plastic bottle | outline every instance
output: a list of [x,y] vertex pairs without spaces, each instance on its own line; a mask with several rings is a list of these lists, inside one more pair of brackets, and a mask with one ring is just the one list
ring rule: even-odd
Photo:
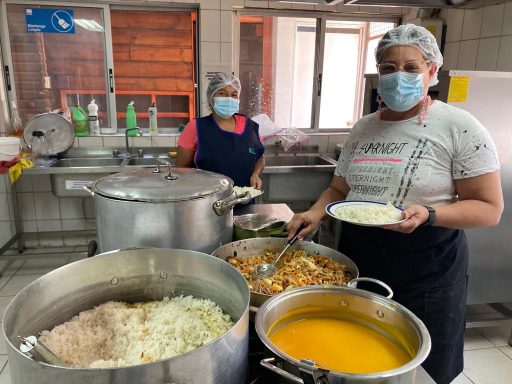
[[148,109],[149,121],[149,131],[150,135],[158,135],[157,116],[157,109],[155,104],[154,101]]
[[9,135],[18,136],[22,136],[23,134],[23,128],[21,120],[19,116],[19,114],[17,106],[15,102],[16,101],[11,101],[11,111],[12,113],[10,121],[10,130]]
[[[126,123],[127,129],[129,128],[133,128],[137,127],[136,114],[134,107],[134,101],[132,101],[128,104],[126,114]],[[133,130],[129,132],[128,131],[128,136],[135,137],[137,134],[137,130]]]
[[33,136],[31,145],[32,151],[32,161],[39,166],[47,166],[49,163],[49,153],[48,146],[46,141],[45,136],[43,131],[33,131],[31,136]]
[[73,128],[74,126],[75,136],[89,136],[88,121],[88,117],[85,111],[79,106],[73,108],[72,114]]
[[98,117],[98,106],[94,103],[96,102],[93,98],[88,106],[88,117],[89,131],[90,135],[94,136],[98,136],[101,134],[100,129]]

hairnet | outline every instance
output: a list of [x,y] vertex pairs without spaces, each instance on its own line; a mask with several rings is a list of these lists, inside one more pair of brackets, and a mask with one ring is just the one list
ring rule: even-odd
[[437,70],[429,85],[434,85],[438,83],[437,72],[443,64],[443,58],[435,38],[428,30],[423,27],[412,24],[405,24],[388,31],[379,42],[375,52],[376,62],[380,64],[384,52],[388,47],[399,45],[403,45],[416,47],[423,55],[428,60],[436,64]]
[[211,107],[213,103],[213,96],[220,90],[225,87],[229,85],[231,86],[239,92],[240,92],[241,88],[240,80],[237,77],[230,73],[218,73],[211,79],[208,85],[206,93],[208,103]]

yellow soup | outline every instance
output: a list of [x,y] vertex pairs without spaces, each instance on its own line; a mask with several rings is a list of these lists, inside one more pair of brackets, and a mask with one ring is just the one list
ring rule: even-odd
[[298,360],[307,359],[315,361],[319,366],[336,371],[348,373],[374,373],[398,368],[411,360],[409,354],[400,346],[379,333],[365,326],[349,321],[333,318],[310,318],[289,323],[278,329],[270,335],[270,339],[276,347],[289,356]]

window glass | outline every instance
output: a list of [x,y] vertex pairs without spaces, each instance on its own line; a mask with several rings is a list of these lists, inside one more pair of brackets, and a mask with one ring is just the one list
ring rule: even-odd
[[116,103],[117,107],[117,127],[126,128],[126,107],[130,101],[134,101],[134,107],[137,114],[137,125],[144,128],[148,128],[148,108],[152,102],[156,103],[159,128],[174,127],[186,123],[195,116],[194,55],[194,40],[195,12],[179,12],[124,10],[112,10],[111,14]]
[[73,10],[74,24],[74,33],[53,33],[27,32],[26,23],[26,11],[37,8],[56,8],[42,5],[7,4],[7,19],[13,66],[14,83],[19,111],[23,124],[34,115],[58,109],[65,109],[79,105],[87,112],[87,106],[93,97],[99,109],[100,127],[109,126],[107,108],[105,71],[106,67],[105,54],[105,35],[102,9],[70,6],[64,8]]
[[250,116],[265,113],[281,127],[311,128],[314,67],[316,28],[316,19],[312,18],[280,17],[240,16],[240,39],[239,74],[242,85],[240,111]]

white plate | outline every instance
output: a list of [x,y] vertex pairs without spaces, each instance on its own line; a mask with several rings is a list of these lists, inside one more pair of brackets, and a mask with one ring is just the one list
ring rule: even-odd
[[[352,224],[364,226],[379,227],[385,225],[396,224],[405,221],[405,219],[394,221],[380,223],[376,223],[362,222],[351,220],[345,219],[340,217],[336,214],[337,210],[343,207],[384,207],[388,205],[386,203],[371,201],[341,201],[330,203],[326,208],[326,212],[331,216],[339,220],[348,222]],[[395,206],[393,207],[399,212],[403,211],[403,209]]]

